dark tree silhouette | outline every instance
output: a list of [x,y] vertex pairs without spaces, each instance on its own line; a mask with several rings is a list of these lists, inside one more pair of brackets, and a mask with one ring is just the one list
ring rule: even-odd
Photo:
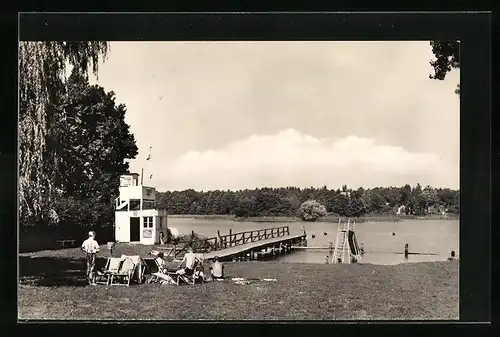
[[[430,79],[444,80],[448,72],[449,72],[453,69],[460,67],[460,45],[459,41],[432,41],[430,42],[432,49],[432,51],[436,59],[430,62],[430,63],[434,69],[434,74],[429,74]],[[455,91],[458,95],[460,92],[460,83]]]

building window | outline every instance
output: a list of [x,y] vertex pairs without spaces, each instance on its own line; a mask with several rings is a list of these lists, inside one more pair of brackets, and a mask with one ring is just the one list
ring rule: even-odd
[[152,228],[153,226],[153,217],[151,216],[147,217],[143,217],[143,227],[146,228]]
[[155,207],[155,201],[149,200],[143,200],[143,202],[142,209],[145,210],[150,209],[154,209]]
[[126,199],[121,199],[117,201],[116,206],[116,210],[119,211],[127,211],[128,209],[128,200]]
[[140,199],[130,199],[129,204],[129,210],[131,211],[135,211],[140,210]]

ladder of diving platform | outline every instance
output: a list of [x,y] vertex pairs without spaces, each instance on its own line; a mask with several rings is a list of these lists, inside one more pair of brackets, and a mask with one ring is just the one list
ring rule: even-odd
[[[357,262],[360,260],[359,249],[357,246],[355,235],[355,221],[351,222],[350,219],[344,222],[340,219],[339,220],[335,244],[331,263],[351,263],[352,257],[356,258]],[[349,240],[349,232],[352,232],[353,237],[352,239],[354,246],[355,254],[351,253],[351,248]]]

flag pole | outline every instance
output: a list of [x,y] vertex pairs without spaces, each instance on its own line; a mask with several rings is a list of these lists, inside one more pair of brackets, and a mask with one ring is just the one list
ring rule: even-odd
[[141,187],[143,184],[143,178],[144,170],[145,169],[141,168]]

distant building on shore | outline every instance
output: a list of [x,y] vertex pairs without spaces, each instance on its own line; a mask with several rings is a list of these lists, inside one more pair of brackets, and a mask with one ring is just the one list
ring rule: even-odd
[[399,206],[397,210],[396,215],[402,215],[406,214],[406,209],[405,205],[400,205],[402,206]]

